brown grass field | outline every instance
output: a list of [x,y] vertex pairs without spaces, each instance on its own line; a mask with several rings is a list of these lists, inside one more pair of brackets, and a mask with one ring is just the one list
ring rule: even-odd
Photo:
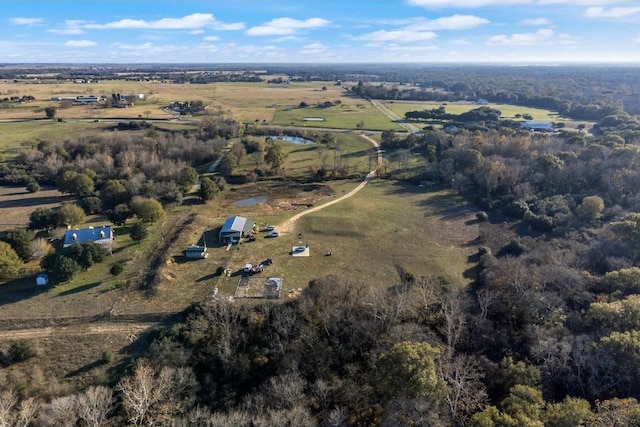
[[[353,98],[340,87],[328,82],[293,83],[289,84],[247,83],[176,84],[170,83],[121,81],[102,81],[98,83],[77,84],[73,83],[37,84],[15,83],[3,79],[0,83],[0,96],[13,95],[17,96],[30,95],[37,99],[32,102],[16,105],[11,108],[0,109],[0,121],[10,119],[41,118],[45,117],[43,109],[50,106],[59,108],[57,118],[68,119],[89,118],[94,119],[131,118],[168,119],[173,116],[163,110],[172,101],[202,101],[213,111],[231,112],[237,120],[250,123],[259,122],[271,123],[278,106],[298,106],[302,101],[312,105],[327,101],[339,101],[346,104],[354,102]],[[134,107],[124,108],[104,108],[100,106],[82,105],[61,108],[64,103],[50,100],[55,96],[69,96],[90,95],[110,97],[112,93],[133,94],[145,94],[145,99],[134,103]]]

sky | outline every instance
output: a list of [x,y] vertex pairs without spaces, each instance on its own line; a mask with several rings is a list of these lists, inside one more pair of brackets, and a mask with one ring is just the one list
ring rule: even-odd
[[197,0],[61,1],[0,0],[0,63],[382,63],[503,63],[526,64],[600,63],[640,63],[640,0]]

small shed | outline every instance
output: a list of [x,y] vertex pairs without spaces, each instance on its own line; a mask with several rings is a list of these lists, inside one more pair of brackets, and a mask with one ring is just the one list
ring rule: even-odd
[[48,284],[49,282],[49,278],[47,274],[45,273],[40,273],[36,278],[36,285],[39,286],[43,286]]
[[195,246],[190,246],[185,249],[184,254],[186,258],[197,259],[202,259],[207,258],[208,254],[207,251],[207,247],[205,246],[193,245]]

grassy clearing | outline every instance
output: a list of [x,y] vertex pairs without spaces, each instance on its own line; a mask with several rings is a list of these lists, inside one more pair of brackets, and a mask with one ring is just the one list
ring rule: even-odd
[[[400,126],[369,104],[354,104],[353,100],[348,104],[344,104],[323,108],[312,107],[300,108],[293,108],[293,106],[286,106],[278,107],[272,122],[275,125],[286,125],[320,128],[353,129],[360,128],[370,130],[403,130]],[[308,117],[314,117],[323,118],[325,121],[304,121]]]
[[[456,283],[469,283],[464,272],[471,267],[467,260],[477,249],[468,243],[477,237],[477,228],[473,223],[473,215],[469,207],[456,196],[447,191],[428,192],[421,188],[404,186],[381,180],[373,182],[352,198],[300,219],[292,233],[273,239],[259,237],[256,242],[239,245],[225,260],[232,271],[237,272],[246,263],[254,263],[268,257],[274,259],[274,265],[261,275],[283,277],[285,291],[304,287],[311,279],[329,274],[335,274],[348,281],[363,283],[376,287],[385,287],[398,283],[397,268],[402,268],[417,275],[434,275],[443,276]],[[215,282],[225,294],[235,288],[239,277],[220,277]],[[301,244],[310,246],[311,257],[295,258],[290,255],[292,247]],[[223,247],[211,253],[223,252],[229,254]],[[260,217],[257,213],[247,215],[251,218]],[[348,190],[341,189],[336,196]],[[324,256],[329,250],[333,256]],[[202,264],[211,262],[203,259]]]
[[[526,107],[504,104],[491,104],[481,105],[470,103],[458,103],[450,102],[444,105],[446,112],[452,114],[460,114],[484,106],[496,109],[502,111],[502,117],[510,119],[517,119],[516,115],[530,114],[534,120],[543,121],[564,121],[567,119],[560,119],[555,111]],[[420,103],[406,102],[385,102],[385,106],[403,118],[405,113],[411,111],[418,111],[434,109],[444,104],[443,103],[427,102]]]
[[[353,133],[336,132],[332,134],[336,142],[328,146],[319,143],[307,144],[296,144],[288,142],[279,142],[288,156],[286,163],[286,175],[301,178],[309,176],[316,170],[321,168],[324,162],[329,170],[333,169],[335,156],[339,152],[345,164],[348,160],[349,171],[353,174],[367,174],[369,166],[369,158],[371,145],[361,137]],[[237,171],[246,173],[255,169],[255,161],[249,154],[237,168]],[[247,136],[248,139],[257,139],[258,137]]]
[[2,211],[2,216],[0,219],[0,231],[17,228],[26,228],[29,223],[29,214],[38,207],[42,207],[55,208],[60,206],[64,203],[73,199],[69,196],[61,193],[55,188],[46,187],[35,193],[30,193],[23,187],[11,186],[13,187],[0,186],[0,208]]
[[77,136],[85,134],[95,134],[104,130],[105,123],[83,122],[58,122],[50,120],[30,120],[28,121],[0,123],[0,132],[3,136],[0,146],[0,151],[5,157],[9,158],[15,155],[21,150],[25,148],[35,147],[41,141],[53,142],[62,141],[72,135]]

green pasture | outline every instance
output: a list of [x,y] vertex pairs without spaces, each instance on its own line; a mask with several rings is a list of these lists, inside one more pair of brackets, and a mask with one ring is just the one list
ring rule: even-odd
[[565,121],[566,119],[559,118],[557,112],[542,109],[527,107],[505,104],[488,104],[482,105],[470,103],[441,103],[425,102],[421,103],[403,102],[394,102],[386,101],[385,106],[403,118],[408,111],[420,111],[436,109],[443,105],[447,113],[454,114],[461,114],[484,106],[500,110],[503,118],[518,120],[517,115],[529,114],[537,121]]
[[73,136],[76,137],[84,133],[91,134],[102,131],[105,126],[105,123],[83,122],[78,121],[60,122],[45,119],[43,120],[35,120],[12,122],[0,122],[0,134],[2,137],[0,140],[0,152],[6,156],[11,157],[16,154],[17,150],[24,147],[35,147],[41,141],[55,142],[62,141]]
[[[275,262],[268,272],[269,276],[283,277],[283,287],[287,292],[306,286],[311,279],[333,274],[348,282],[373,288],[384,289],[399,283],[398,270],[404,270],[418,276],[442,276],[452,283],[463,285],[469,283],[468,271],[472,266],[467,259],[478,249],[467,244],[477,237],[477,226],[470,224],[474,211],[450,191],[428,191],[421,187],[409,186],[385,180],[375,180],[351,198],[300,218],[291,232],[270,240],[260,235],[256,242],[242,244],[239,250],[233,252],[232,270],[241,268],[244,263],[253,263],[270,256]],[[290,255],[293,246],[309,245],[311,257],[299,258]],[[233,289],[238,279],[230,278],[219,278],[220,289]],[[349,188],[337,189],[334,198],[347,193]]]
[[[286,175],[290,177],[302,177],[309,176],[311,170],[316,170],[322,167],[324,156],[327,169],[333,170],[335,154],[339,152],[343,160],[343,164],[347,164],[351,174],[364,174],[368,172],[371,144],[356,134],[350,133],[334,132],[335,142],[328,146],[320,143],[304,144],[298,144],[278,140],[287,156],[285,167]],[[247,155],[236,170],[240,172],[248,172],[253,170],[256,165],[252,155]],[[249,139],[256,139],[256,136],[248,136]]]
[[[325,108],[312,107],[300,108],[292,106],[278,106],[271,124],[275,125],[288,126],[320,128],[351,129],[376,130],[376,131],[389,130],[401,131],[402,127],[395,123],[381,112],[369,104],[354,104],[343,104]],[[308,117],[319,117],[324,119],[324,121],[304,121]]]

